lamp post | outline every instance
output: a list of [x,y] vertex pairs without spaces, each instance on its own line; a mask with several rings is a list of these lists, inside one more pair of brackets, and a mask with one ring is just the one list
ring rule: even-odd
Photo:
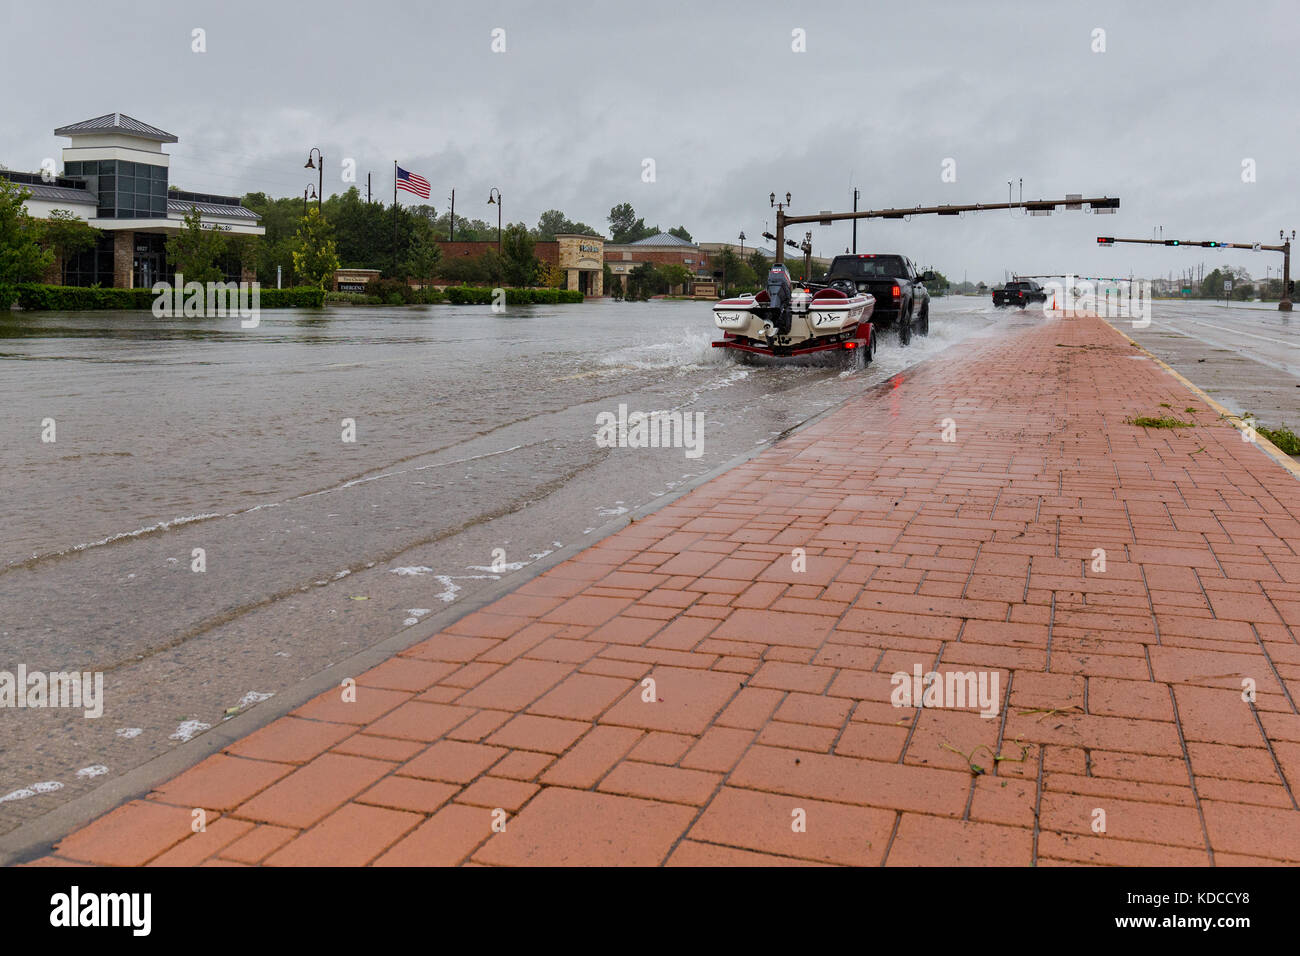
[[303,216],[306,217],[307,211],[308,192],[311,191],[311,198],[318,198],[315,187],[310,184],[304,188],[304,209]]
[[740,241],[741,257],[742,261],[744,257],[744,242],[747,238],[743,230],[739,233],[738,237]]
[[498,255],[502,255],[502,199],[500,191],[495,187],[491,187],[489,197],[487,204],[495,204],[498,208]]
[[[317,197],[318,201],[318,212],[320,211],[321,205],[321,198],[323,194],[323,155],[318,148],[312,147],[309,151],[308,159],[303,168],[316,168],[318,171],[319,193]],[[312,152],[316,154],[316,160],[315,165],[313,162]]]
[[785,208],[791,203],[791,194],[787,191],[784,204],[777,202],[777,198],[774,192],[769,195],[770,206],[776,208],[777,212],[776,221],[776,234],[773,238],[776,245],[776,255],[775,262],[779,265],[782,261],[785,224]]

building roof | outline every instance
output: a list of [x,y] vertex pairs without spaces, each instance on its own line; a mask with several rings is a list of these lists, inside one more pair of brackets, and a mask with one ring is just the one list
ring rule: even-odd
[[81,187],[79,178],[71,177],[56,177],[53,182],[48,182],[42,173],[24,173],[0,168],[0,178],[12,182],[29,192],[29,198],[40,200],[97,204],[97,196]]
[[109,113],[101,116],[64,126],[54,130],[54,135],[65,136],[105,132],[118,132],[123,134],[165,143],[176,143],[179,139],[174,135],[121,113]]
[[661,232],[654,235],[628,244],[638,246],[683,246],[694,247],[695,243],[680,238],[680,237],[667,233]]
[[98,204],[97,196],[87,190],[54,185],[40,184],[25,184],[24,188],[30,191],[30,198],[39,200],[80,203],[94,205]]
[[209,203],[169,198],[167,204],[168,212],[188,213],[192,208],[205,215],[213,215],[254,220],[260,220],[261,216],[252,210],[242,206]]

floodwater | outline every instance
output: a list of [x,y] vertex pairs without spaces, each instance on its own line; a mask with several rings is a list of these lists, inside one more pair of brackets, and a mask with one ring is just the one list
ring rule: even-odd
[[[708,303],[595,301],[581,305],[517,307],[496,315],[487,307],[330,308],[321,312],[264,312],[258,327],[244,330],[237,319],[158,319],[147,313],[14,314],[0,318],[0,443],[6,492],[0,516],[0,669],[104,671],[107,701],[100,720],[65,711],[0,711],[0,834],[187,740],[197,732],[498,583],[558,549],[579,544],[607,525],[921,360],[960,361],[960,343],[973,336],[1012,334],[1035,314],[994,310],[986,297],[934,299],[930,335],[903,349],[887,334],[871,367],[855,372],[827,356],[743,366],[709,344],[715,337]],[[705,428],[698,458],[681,448],[606,448],[596,443],[597,417],[622,405],[629,411],[699,413]],[[1157,303],[1152,332],[1174,314],[1192,331],[1198,307]],[[1277,365],[1277,347],[1248,337],[1237,338]],[[1289,325],[1251,334],[1290,341]],[[1295,356],[1270,371],[1295,378]],[[55,442],[41,441],[53,419]]]

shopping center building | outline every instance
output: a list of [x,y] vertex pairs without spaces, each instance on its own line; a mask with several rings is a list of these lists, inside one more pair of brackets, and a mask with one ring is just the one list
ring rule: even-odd
[[640,265],[682,265],[695,277],[691,290],[676,286],[671,291],[675,294],[690,294],[695,287],[707,287],[711,295],[713,279],[708,254],[697,244],[667,233],[659,233],[634,242],[622,244],[606,243],[604,247],[605,260],[611,270],[614,280],[620,282],[625,292],[631,272]]
[[[558,268],[565,276],[565,288],[581,292],[588,297],[604,295],[603,280],[606,240],[602,237],[583,234],[557,234],[552,241],[538,241],[534,243],[534,256],[544,264]],[[476,258],[489,251],[498,251],[498,241],[438,241],[445,263],[464,258]]]
[[[67,137],[71,144],[62,150],[62,172],[57,175],[0,171],[0,178],[8,179],[31,193],[24,206],[32,217],[48,218],[54,209],[66,210],[102,232],[97,247],[54,264],[45,280],[70,285],[128,288],[152,286],[158,280],[171,280],[174,270],[168,267],[164,241],[185,228],[184,217],[192,212],[199,214],[202,228],[220,230],[233,235],[264,235],[259,215],[243,207],[237,197],[179,191],[171,187],[170,155],[162,151],[163,144],[179,142],[176,136],[121,113],[113,113],[54,129],[54,135]],[[254,274],[234,260],[223,263],[228,281],[254,280]]]

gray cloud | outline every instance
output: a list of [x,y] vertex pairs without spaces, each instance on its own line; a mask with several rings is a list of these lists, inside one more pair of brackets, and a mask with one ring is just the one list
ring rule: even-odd
[[[1213,3],[775,3],[337,3],[60,3],[57,19],[35,5],[9,5],[4,13],[6,121],[0,131],[0,163],[33,170],[62,147],[53,127],[117,109],[176,133],[174,180],[197,191],[294,195],[316,176],[301,165],[313,144],[328,156],[326,190],[341,190],[340,160],[355,158],[362,189],[369,170],[379,199],[391,200],[393,159],[431,179],[438,209],[455,186],[458,212],[488,218],[488,188],[502,189],[507,219],[532,221],[550,207],[602,228],[610,206],[628,200],[651,224],[684,225],[703,241],[758,235],[771,221],[767,193],[791,191],[796,212],[849,208],[855,183],[865,207],[1002,200],[1008,180],[1024,179],[1025,199],[1077,193],[1121,195],[1123,206],[1116,216],[986,214],[859,224],[859,247],[901,250],[956,277],[1001,279],[1002,270],[1165,273],[1201,262],[1242,264],[1258,275],[1277,258],[1253,254],[1094,248],[1097,233],[1149,237],[1156,225],[1178,238],[1268,242],[1295,222],[1297,132],[1289,65],[1300,17],[1293,2]],[[817,252],[830,254],[847,246],[851,227],[813,228]],[[490,31],[505,28],[508,53],[492,54]],[[191,29],[207,31],[207,53],[191,53]],[[807,30],[808,53],[790,52],[794,28]],[[1257,161],[1257,183],[1241,183],[1242,159]],[[957,183],[940,182],[941,162],[956,159]],[[641,162],[655,159],[657,182],[641,182]],[[1106,53],[1090,50],[1095,27],[1106,29]]]

